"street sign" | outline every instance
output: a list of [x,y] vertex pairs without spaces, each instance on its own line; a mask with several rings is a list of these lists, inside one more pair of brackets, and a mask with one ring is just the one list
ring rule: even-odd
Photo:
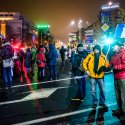
[[101,28],[105,33],[109,28],[110,27],[106,24],[108,23],[104,23],[104,24]]
[[115,36],[113,37],[118,38],[125,38],[125,24],[117,24],[115,31]]
[[115,9],[120,7],[119,3],[112,3],[112,5],[104,4],[103,4],[101,9],[104,10],[108,10]]
[[91,35],[87,36],[85,36],[85,43],[93,43],[93,36]]
[[85,36],[93,35],[94,34],[94,30],[86,30],[85,32]]

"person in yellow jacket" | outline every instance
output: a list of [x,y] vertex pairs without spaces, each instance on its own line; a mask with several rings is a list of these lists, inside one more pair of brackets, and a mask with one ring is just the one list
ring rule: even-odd
[[97,84],[98,84],[100,92],[100,95],[99,106],[101,106],[105,109],[108,110],[108,108],[105,104],[105,96],[104,81],[104,70],[109,67],[109,63],[104,54],[101,53],[101,47],[99,45],[95,45],[93,49],[93,52],[91,53],[84,59],[83,63],[82,67],[83,65],[83,68],[90,77],[91,84],[91,88],[93,100],[92,108],[96,109],[95,108],[97,107],[98,99],[97,101],[96,88]]

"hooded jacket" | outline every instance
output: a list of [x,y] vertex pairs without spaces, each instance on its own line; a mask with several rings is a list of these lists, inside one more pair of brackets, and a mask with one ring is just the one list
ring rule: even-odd
[[35,62],[36,56],[36,54],[37,52],[35,48],[32,48],[31,50],[32,58],[32,62]]
[[[94,72],[94,52],[93,52],[87,56],[84,60],[82,65],[84,70],[87,71],[91,72],[90,73],[90,77],[95,78],[103,78],[104,76],[104,72],[101,72],[99,75]],[[98,69],[98,70],[103,66],[105,66],[107,69],[109,67],[109,63],[107,59],[106,60],[105,65],[104,63],[105,59],[105,55],[103,54],[101,54],[99,58]]]
[[56,49],[53,44],[50,44],[49,47],[48,60],[48,64],[51,65],[56,65],[57,63],[58,53]]
[[78,44],[77,48],[77,52],[79,53],[75,54],[75,59],[73,64],[72,65],[72,69],[74,73],[75,76],[80,76],[84,74],[84,72],[81,68],[81,64],[84,59],[85,59],[88,54],[86,50],[84,50],[83,46],[80,42],[80,44]]
[[114,75],[115,79],[125,79],[125,49],[120,49],[120,51],[114,55],[111,59],[110,63],[111,64],[109,65],[114,67]]
[[84,72],[81,68],[81,64],[84,59],[85,59],[87,55],[86,51],[81,51],[83,52],[77,52],[79,53],[75,55],[75,59],[73,64],[72,65],[72,69],[74,73],[75,76],[80,76],[84,74]]
[[45,67],[46,63],[46,60],[44,52],[44,47],[42,48],[40,48],[39,53],[36,55],[36,59],[39,59],[41,62],[41,64],[37,66],[40,67]]
[[8,59],[13,57],[14,55],[14,50],[10,44],[11,43],[6,43],[2,45],[1,53],[1,57],[4,59]]

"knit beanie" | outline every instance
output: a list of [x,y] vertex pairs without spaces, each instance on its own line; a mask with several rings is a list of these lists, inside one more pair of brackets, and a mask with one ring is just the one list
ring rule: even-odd
[[77,46],[77,51],[80,52],[84,50],[83,44],[81,43],[80,42]]
[[93,49],[94,52],[95,49],[99,50],[100,54],[101,53],[101,49],[100,45],[95,45]]

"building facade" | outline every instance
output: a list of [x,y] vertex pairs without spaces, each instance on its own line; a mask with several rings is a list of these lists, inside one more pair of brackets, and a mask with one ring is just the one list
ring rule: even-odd
[[22,15],[18,12],[0,12],[0,35],[7,39],[8,40],[12,42],[19,42],[23,43],[30,44],[36,41],[37,41],[38,33],[38,32],[34,24],[28,19]]
[[[116,30],[118,25],[121,24],[124,26],[124,30],[125,28],[125,10],[120,8],[119,4],[116,3],[111,6],[107,5],[102,6],[101,10],[100,10],[98,15],[96,21],[88,27],[84,29],[83,27],[82,30],[82,42],[85,44],[97,44],[97,43],[101,44],[105,44],[105,43],[110,41],[111,40],[115,39],[114,36],[115,38]],[[76,33],[77,35],[79,31],[77,31]],[[125,36],[124,37],[125,39]]]

